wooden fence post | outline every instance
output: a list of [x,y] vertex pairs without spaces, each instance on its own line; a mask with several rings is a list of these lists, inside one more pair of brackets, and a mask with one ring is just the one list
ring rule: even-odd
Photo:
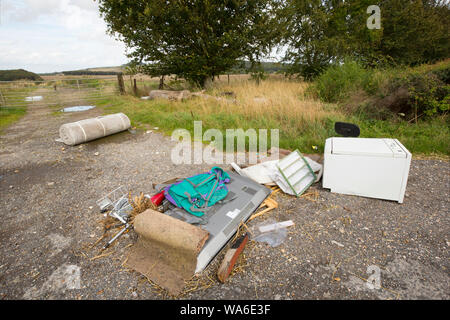
[[0,99],[1,97],[0,101],[2,105],[6,106],[6,102],[3,95],[2,94],[1,90],[0,92]]
[[137,84],[136,79],[133,79],[133,83],[134,81],[133,86],[133,91],[135,96],[137,96],[138,92],[137,94]]
[[120,74],[117,74],[119,90],[120,94],[123,95],[126,93],[125,90],[124,82],[123,78],[123,74],[122,73],[118,73]]

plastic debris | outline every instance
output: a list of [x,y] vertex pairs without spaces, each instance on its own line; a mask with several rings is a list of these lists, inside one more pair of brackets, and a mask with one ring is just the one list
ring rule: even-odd
[[[269,160],[256,165],[250,166],[246,168],[241,168],[235,163],[231,163],[231,165],[236,172],[242,176],[248,177],[257,182],[261,184],[269,185],[274,184],[278,185],[283,192],[292,195],[296,195],[293,191],[286,180],[280,172],[277,166],[281,160]],[[303,157],[316,176],[314,182],[318,182],[321,179],[323,171],[323,166],[319,163],[307,157]],[[294,154],[298,152],[297,150],[290,154]]]
[[31,97],[26,97],[25,100],[26,102],[30,102],[39,101],[43,100],[43,96],[29,96]]
[[95,106],[75,106],[71,107],[67,107],[60,110],[62,112],[77,112],[86,111],[95,108]]
[[278,222],[270,218],[265,221],[253,226],[250,228],[251,234],[251,240],[266,243],[272,247],[276,247],[282,244],[285,240],[288,232],[287,227],[294,225],[292,221]]

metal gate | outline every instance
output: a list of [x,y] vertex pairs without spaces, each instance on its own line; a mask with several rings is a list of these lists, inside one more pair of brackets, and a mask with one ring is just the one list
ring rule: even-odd
[[66,79],[42,81],[0,81],[0,107],[7,108],[22,109],[30,105],[56,106],[61,108],[74,106],[87,105],[92,105],[99,101],[107,99],[119,93],[117,78],[106,79],[104,78],[97,79],[93,78],[81,78],[79,79]]

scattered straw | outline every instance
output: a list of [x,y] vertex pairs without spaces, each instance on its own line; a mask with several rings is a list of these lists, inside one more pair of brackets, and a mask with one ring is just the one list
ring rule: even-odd
[[309,192],[305,193],[299,197],[313,202],[316,202],[318,200],[319,194],[317,190],[316,190]]
[[135,217],[141,213],[149,209],[157,210],[157,207],[151,202],[149,198],[145,197],[143,193],[141,192],[139,196],[136,196],[132,199],[131,194],[129,194],[128,199],[133,209],[131,213],[130,214],[130,224],[133,224]]
[[198,291],[205,290],[209,288],[216,283],[215,282],[208,274],[206,277],[198,277],[194,276],[189,280],[185,282],[185,290],[176,297],[180,297],[186,295],[186,294]]
[[107,233],[105,232],[95,243],[90,246],[90,250],[91,249],[94,247],[101,241],[106,237]]
[[114,251],[112,251],[110,252],[101,254],[96,256],[92,258],[90,258],[90,261],[93,261],[98,259],[103,258],[110,255],[114,253]]

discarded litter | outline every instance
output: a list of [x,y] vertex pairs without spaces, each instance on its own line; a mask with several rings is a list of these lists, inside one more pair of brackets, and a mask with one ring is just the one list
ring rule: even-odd
[[323,188],[331,189],[331,192],[397,201],[402,204],[404,197],[407,183],[411,160],[411,154],[397,139],[357,138],[338,138],[334,137],[326,140],[325,146],[324,163]]
[[[230,164],[238,174],[248,177],[261,184],[270,185],[278,185],[284,193],[299,196],[314,182],[318,182],[322,176],[323,166],[317,162],[307,157],[302,156],[298,150],[290,153],[284,158],[280,160],[270,160],[242,169],[235,163]],[[299,193],[292,189],[291,185],[297,182],[291,182],[291,184],[281,172],[278,167],[281,162],[282,167],[288,169],[287,175],[295,168],[300,167],[303,163],[298,164],[290,163],[291,162],[299,161],[301,157],[308,165],[302,169],[305,172],[294,172],[294,176],[288,178],[294,179],[303,173],[307,175],[311,175],[308,180],[302,182],[295,186],[296,189],[303,185],[303,191]],[[312,175],[308,168],[312,169],[313,173]],[[312,183],[310,180],[315,177]],[[287,168],[292,164],[292,168]]]
[[95,106],[75,106],[71,107],[68,107],[61,109],[61,112],[77,112],[86,111],[95,108]]
[[[200,180],[190,178],[186,179],[175,178],[155,186],[156,192],[151,195],[142,193],[131,201],[124,187],[119,187],[98,200],[97,204],[102,212],[106,212],[120,222],[121,230],[102,248],[106,248],[121,235],[132,228],[139,236],[138,242],[133,245],[127,258],[122,265],[133,269],[143,274],[151,280],[175,295],[181,293],[187,281],[196,273],[203,271],[238,230],[239,226],[250,217],[270,194],[271,190],[245,177],[226,171],[218,167],[214,167],[209,171],[196,176]],[[180,186],[184,182],[193,196],[189,198],[185,195],[189,205],[184,207],[178,202],[169,201],[171,195],[177,196],[185,190],[174,188],[178,193],[166,193],[167,189],[171,190],[173,186]],[[105,230],[114,225],[105,218]],[[111,252],[96,256],[90,259],[98,259],[108,256]],[[226,271],[229,275],[235,261],[234,258]],[[273,205],[266,201],[267,209],[272,209]],[[97,245],[105,236],[104,234],[93,246]],[[200,190],[200,186],[205,186],[205,190]],[[201,210],[189,212],[196,208]],[[213,188],[207,185],[212,182]],[[196,192],[201,196],[196,198]]]
[[295,225],[294,224],[292,220],[289,220],[287,221],[276,223],[269,225],[261,226],[259,227],[259,231],[262,233],[269,232],[273,231],[279,228],[285,228],[291,226]]
[[66,145],[75,145],[86,142],[120,132],[129,129],[131,125],[129,118],[123,112],[95,118],[87,119],[76,122],[64,124],[60,127],[59,132],[61,138]]
[[230,180],[230,176],[219,167],[213,167],[210,172],[193,176],[171,185],[164,189],[164,195],[170,202],[180,208],[183,208],[193,215],[201,217],[217,202],[222,201],[227,196],[228,192],[227,188],[225,186]]
[[97,201],[97,204],[100,208],[102,212],[110,210],[109,215],[114,218],[118,220],[122,223],[123,227],[103,248],[103,250],[107,248],[124,233],[133,226],[129,223],[129,215],[133,208],[129,202],[123,185],[108,194]]
[[235,163],[231,163],[232,168],[241,175],[248,177],[261,184],[274,184],[273,177],[272,179],[271,175],[276,168],[275,165],[280,160],[271,160],[247,167],[242,169]]
[[316,179],[316,175],[306,160],[301,154],[298,150],[297,150],[292,153],[286,157],[280,160],[276,165],[283,177],[285,182],[287,182],[289,186],[292,191],[296,196],[300,196],[307,188],[313,184]]
[[335,125],[335,132],[345,137],[358,137],[360,134],[360,130],[358,126],[354,124],[341,122],[336,122]]
[[340,247],[344,247],[344,245],[334,240],[332,240],[331,243],[336,245]]
[[26,97],[25,100],[26,102],[30,102],[39,101],[43,100],[43,96],[29,96],[31,97]]
[[177,219],[193,225],[198,224],[205,224],[207,221],[201,218],[195,216],[189,213],[182,209],[178,208],[175,207],[164,212],[164,214],[165,214]]
[[250,221],[257,217],[261,216],[266,213],[278,207],[278,203],[273,199],[269,197],[270,198],[265,199],[264,201],[259,208],[262,208],[267,207],[261,211],[254,214],[250,217],[248,221]]
[[102,212],[104,212],[108,210],[112,210],[117,202],[127,194],[126,189],[122,186],[120,186],[101,198],[96,202]]
[[[262,212],[271,210],[279,205],[275,201],[268,198],[272,191],[250,179],[224,170],[214,166],[210,171],[183,179],[174,179],[155,186],[156,192],[151,195],[142,194],[131,201],[124,187],[119,187],[98,200],[97,204],[102,212],[109,212],[109,216],[119,221],[121,230],[102,248],[106,248],[125,232],[133,228],[139,236],[138,242],[132,247],[124,265],[144,274],[150,279],[173,294],[179,294],[185,285],[185,281],[197,273],[203,271],[232,237],[243,222],[247,221],[258,208],[264,208]],[[262,233],[272,245],[278,245],[285,239],[280,237],[290,224],[283,223],[272,227],[271,231]],[[238,250],[222,271],[222,279],[227,279],[237,256],[243,248],[241,241]],[[104,257],[106,254],[94,258]]]
[[219,280],[223,283],[226,281],[232,271],[235,264],[239,256],[248,242],[249,237],[247,233],[234,240],[231,246],[226,253],[218,270],[217,274]]
[[197,257],[200,251],[209,237],[208,231],[202,229],[153,210],[149,209],[136,217],[134,223],[134,229],[139,236],[138,242],[132,247],[128,256],[125,266],[133,269],[141,273],[154,282],[168,290],[172,294],[176,295],[181,293],[186,281],[194,275],[197,263]]
[[156,207],[160,205],[165,198],[164,193],[164,191],[161,191],[150,198],[150,200]]
[[251,239],[255,241],[260,242],[266,243],[272,247],[276,247],[282,244],[285,240],[288,232],[287,227],[294,225],[292,221],[286,221],[280,223],[271,218],[270,218],[250,228],[251,234]]

